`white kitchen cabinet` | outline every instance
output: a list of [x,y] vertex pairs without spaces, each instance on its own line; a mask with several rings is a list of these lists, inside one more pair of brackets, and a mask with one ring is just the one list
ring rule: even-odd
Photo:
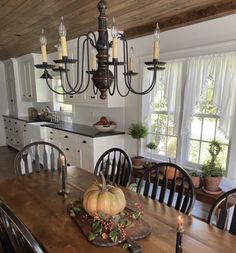
[[21,57],[17,58],[18,65],[19,79],[21,95],[21,97],[23,101],[39,102],[47,102],[52,101],[52,93],[47,86],[46,81],[45,79],[41,79],[40,77],[43,73],[42,69],[38,69],[33,66],[36,64],[40,64],[41,62],[41,56],[38,54],[29,54]]
[[17,107],[16,89],[15,82],[15,77],[14,68],[13,63],[14,65],[14,59],[10,59],[4,62],[5,68],[5,75],[7,91],[8,96],[9,112],[12,115],[17,115],[18,110]]
[[25,143],[26,124],[26,122],[19,120],[11,118],[8,118],[4,117],[4,124],[5,128],[6,140],[7,145],[8,145],[15,148],[15,149],[20,150],[24,147]]
[[124,135],[116,135],[101,137],[96,137],[94,138],[78,134],[51,128],[47,127],[47,141],[48,141],[58,146],[62,149],[66,156],[67,160],[67,166],[76,166],[84,169],[92,173],[94,172],[95,165],[100,156],[107,150],[114,147],[124,148]]

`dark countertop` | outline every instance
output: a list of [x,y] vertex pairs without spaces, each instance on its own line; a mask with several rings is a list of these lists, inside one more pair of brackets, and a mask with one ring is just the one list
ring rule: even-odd
[[21,116],[5,115],[1,115],[4,117],[20,120],[29,123],[38,122],[42,122],[42,125],[40,126],[48,127],[60,130],[65,131],[72,133],[79,134],[85,136],[94,138],[97,137],[102,137],[116,135],[120,135],[125,134],[125,132],[114,130],[112,130],[108,132],[101,132],[92,126],[85,125],[73,123],[62,122],[58,123],[44,124],[45,120],[34,119],[27,116]]
[[43,126],[52,128],[60,130],[65,131],[72,133],[79,134],[85,136],[94,138],[101,137],[116,135],[122,135],[126,133],[124,132],[114,130],[107,132],[101,132],[96,129],[92,126],[90,126],[79,124],[72,123],[60,122],[61,123],[56,123],[41,125]]
[[45,119],[41,120],[43,119],[38,119],[32,118],[28,116],[22,116],[6,115],[1,115],[4,117],[14,119],[23,121],[28,123],[35,122],[43,122],[47,121],[51,122],[50,121]]

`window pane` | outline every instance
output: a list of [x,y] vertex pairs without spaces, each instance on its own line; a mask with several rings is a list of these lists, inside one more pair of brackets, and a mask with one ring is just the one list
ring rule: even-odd
[[208,141],[214,140],[215,134],[216,123],[216,119],[214,118],[204,118],[203,123],[203,128],[202,139]]
[[218,160],[219,164],[223,167],[224,171],[226,171],[227,162],[228,146],[229,145],[222,145],[222,150],[219,154],[218,156]]
[[189,149],[189,161],[195,163],[199,164],[198,163],[199,157],[199,152],[200,142],[198,141],[190,140]]
[[166,155],[166,136],[161,136],[159,137],[158,150],[158,154],[162,155]]
[[191,127],[191,134],[190,138],[193,139],[200,139],[201,133],[202,118],[198,117],[193,117],[193,119]]
[[158,115],[157,128],[157,132],[163,134],[167,134],[167,115],[161,114]]
[[208,142],[202,142],[201,145],[200,160],[200,164],[205,164],[207,161],[208,160],[210,159],[210,155],[208,149],[209,151],[209,147],[210,143]]
[[217,125],[217,129],[216,138],[222,143],[228,144],[229,141],[228,140],[225,136],[223,132],[221,132],[223,131],[219,129],[219,121],[218,119]]
[[167,155],[170,157],[176,157],[176,152],[177,142],[177,138],[175,137],[168,137],[167,140]]

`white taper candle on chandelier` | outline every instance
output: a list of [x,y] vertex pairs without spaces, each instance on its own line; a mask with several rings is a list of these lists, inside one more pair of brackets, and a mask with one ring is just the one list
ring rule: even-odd
[[40,36],[41,51],[42,55],[42,62],[45,62],[46,64],[47,60],[47,50],[46,52],[47,39],[44,33],[44,29],[43,28]]
[[[61,42],[59,41],[57,49],[58,51],[58,59],[61,60],[62,60],[62,53]],[[59,67],[63,67],[63,64],[61,63],[59,63]]]
[[62,56],[67,57],[68,55],[67,47],[66,36],[66,29],[63,21],[63,17],[62,15],[61,20],[59,27],[59,33],[61,45],[62,52]]
[[113,59],[117,59],[118,57],[118,31],[117,27],[115,23],[115,19],[113,16],[113,19],[111,33],[113,39],[112,42],[112,57]]
[[97,62],[96,55],[97,51],[93,48],[92,53],[92,70],[96,70],[97,68]]
[[130,47],[129,54],[128,67],[128,71],[133,71],[133,67],[134,53],[134,48],[132,47]]
[[157,22],[156,28],[154,32],[154,40],[155,38],[154,42],[153,57],[153,59],[158,60],[160,57],[160,29],[158,24]]

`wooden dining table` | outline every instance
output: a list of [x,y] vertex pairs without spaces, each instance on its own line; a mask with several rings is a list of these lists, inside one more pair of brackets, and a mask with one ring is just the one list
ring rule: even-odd
[[[5,180],[0,183],[0,196],[31,231],[40,243],[42,243],[49,253],[87,253],[100,252],[104,253],[109,252],[113,253],[120,252],[125,252],[120,245],[109,247],[101,247],[93,245],[82,233],[77,225],[67,212],[67,205],[73,201],[82,198],[84,191],[94,182],[99,179],[92,174],[82,169],[74,167],[69,167],[68,171],[67,186],[70,191],[70,196],[66,199],[56,194],[60,186],[60,181],[59,176],[55,173],[37,173],[30,176],[17,177],[13,179]],[[151,225],[152,230],[150,235],[144,239],[136,241],[142,248],[142,252],[175,253],[176,233],[176,229],[177,219],[179,212],[172,208],[151,199],[141,196],[134,192],[123,188],[128,204],[132,205],[136,203],[141,203],[144,209],[143,219]],[[191,216],[184,215],[183,253],[231,253],[235,252],[236,246],[236,237],[213,226],[207,224]]]

